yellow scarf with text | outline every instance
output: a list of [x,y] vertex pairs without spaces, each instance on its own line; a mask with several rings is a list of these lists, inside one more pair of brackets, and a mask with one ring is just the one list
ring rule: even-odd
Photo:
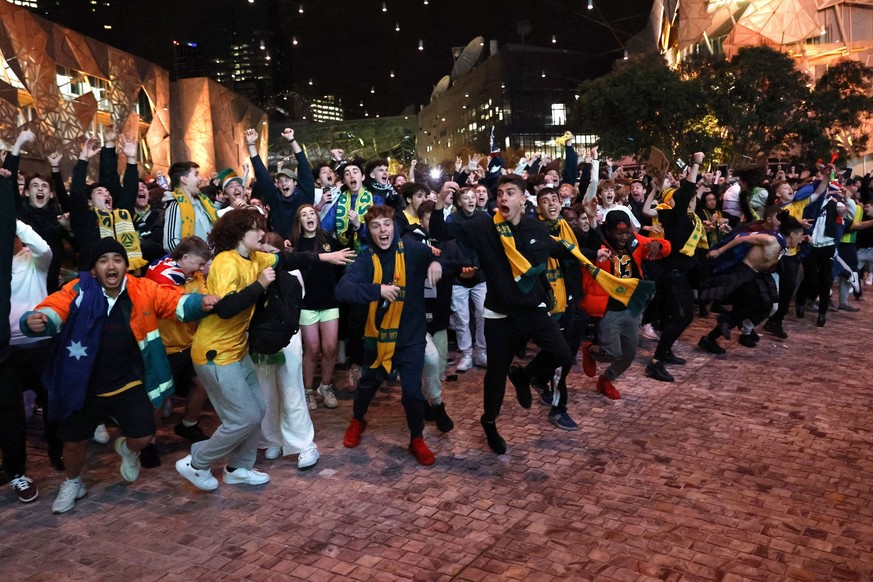
[[[566,310],[568,298],[560,260],[549,256],[547,268],[547,277],[551,286],[553,297],[553,306],[550,312],[553,315],[563,314]],[[554,222],[544,221],[549,225],[553,238],[562,241],[566,241],[574,247],[578,247],[578,242],[575,235],[566,220],[561,218]]]
[[[382,299],[370,303],[365,329],[365,344],[370,348],[375,344],[377,356],[370,368],[375,370],[382,366],[389,375],[392,370],[392,360],[395,350],[406,291],[406,273],[404,247],[402,242],[398,242],[395,258],[393,279],[395,285],[399,287],[400,291],[395,301],[390,303],[379,327],[376,326],[377,313]],[[383,274],[381,262],[378,255],[373,251],[372,256],[374,271],[372,284],[381,285]]]
[[97,219],[100,238],[114,238],[124,247],[128,257],[128,271],[134,271],[149,264],[142,256],[140,241],[129,212],[123,209],[119,209],[108,212],[94,209]]

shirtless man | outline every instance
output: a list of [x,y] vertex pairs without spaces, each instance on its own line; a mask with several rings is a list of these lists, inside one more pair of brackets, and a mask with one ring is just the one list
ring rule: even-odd
[[[716,342],[719,335],[730,340],[731,330],[736,327],[743,331],[738,343],[746,347],[755,347],[758,337],[753,328],[770,314],[773,303],[778,302],[778,292],[771,271],[787,249],[795,248],[803,238],[803,225],[796,219],[784,213],[780,215],[779,231],[763,231],[740,234],[721,247],[711,250],[707,255],[711,260],[727,254],[729,258],[719,274],[719,265],[715,269],[717,274],[708,281],[703,292],[704,300],[715,300],[734,305],[730,314],[720,315],[716,325],[708,335],[701,337],[698,346],[707,352],[719,355],[727,352]],[[743,256],[743,249],[727,252],[741,245],[747,245]]]

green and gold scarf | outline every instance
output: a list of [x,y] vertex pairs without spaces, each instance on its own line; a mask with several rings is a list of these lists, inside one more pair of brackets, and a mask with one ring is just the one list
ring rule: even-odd
[[[181,220],[181,229],[180,238],[184,238],[195,234],[195,210],[188,196],[185,192],[177,188],[172,194],[174,198],[178,203]],[[210,199],[199,191],[196,196],[200,202],[209,219],[210,223],[214,223],[218,218],[216,210]]]
[[[394,284],[401,289],[396,300],[390,304],[382,319],[380,327],[376,328],[376,318],[378,309],[382,299],[370,303],[365,329],[365,345],[371,348],[375,344],[377,356],[370,368],[375,370],[382,366],[389,375],[392,370],[392,362],[399,331],[399,326],[405,298],[406,286],[406,274],[404,248],[402,241],[398,243],[395,253],[394,274]],[[383,273],[381,262],[377,254],[373,251],[372,258],[374,269],[373,284],[381,285]]]
[[[341,193],[340,197],[336,204],[336,209],[335,225],[337,237],[341,244],[345,246],[349,243],[349,238],[347,234],[349,223],[349,212],[351,205],[351,194],[346,191]],[[368,190],[363,189],[357,194],[355,202],[354,210],[363,224],[363,214],[373,205],[373,196]],[[355,240],[354,235],[351,240]]]
[[128,271],[134,271],[149,264],[142,256],[139,236],[135,229],[132,218],[127,210],[121,209],[114,210],[110,212],[94,209],[97,219],[100,238],[114,238],[125,248],[128,258]]

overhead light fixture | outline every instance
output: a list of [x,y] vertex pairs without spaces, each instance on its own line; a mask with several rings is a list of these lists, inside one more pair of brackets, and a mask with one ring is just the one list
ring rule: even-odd
[[628,51],[626,50],[624,50],[623,60],[628,60]]
[[313,80],[311,77],[308,82],[308,85],[312,86],[314,83],[313,84]]
[[387,12],[387,5],[384,1],[382,4],[382,11],[383,13]]
[[303,14],[304,12],[304,8],[303,4],[300,4],[298,10],[300,14]]
[[373,86],[371,86],[370,93],[373,94],[375,93],[375,87]]
[[398,32],[400,31],[400,26],[398,21],[395,26],[395,31]]
[[292,36],[292,44],[296,46],[297,44],[298,46],[298,41],[296,37],[297,36]]
[[424,49],[423,44],[423,40],[419,40],[418,46],[418,50],[423,51]]
[[556,37],[556,35],[552,35],[552,41],[551,39],[552,44],[555,44],[557,42]]
[[593,0],[588,0],[587,7],[590,10],[592,10],[594,6],[593,5]]
[[395,76],[393,69],[391,72],[390,70],[390,77],[392,78],[396,77]]

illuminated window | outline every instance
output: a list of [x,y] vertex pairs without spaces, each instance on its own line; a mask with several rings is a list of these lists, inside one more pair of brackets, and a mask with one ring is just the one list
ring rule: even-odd
[[562,103],[553,103],[551,106],[551,113],[552,125],[566,125],[566,106]]

